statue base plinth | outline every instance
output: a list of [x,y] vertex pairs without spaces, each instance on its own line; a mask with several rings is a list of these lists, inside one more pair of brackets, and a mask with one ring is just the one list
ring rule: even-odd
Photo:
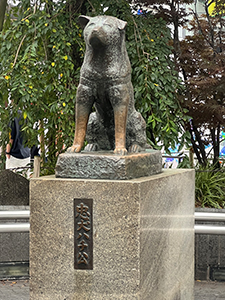
[[157,174],[162,172],[162,156],[160,151],[152,150],[148,150],[138,153],[130,154],[123,156],[113,154],[113,152],[92,152],[70,153],[64,153],[59,155],[56,167],[55,175],[59,178],[76,178],[99,179],[125,180],[135,178],[144,177]]
[[[194,286],[194,189],[195,185],[194,170],[186,169],[164,169],[161,174],[130,180],[106,180],[55,178],[55,176],[45,176],[31,179],[30,186],[31,229],[30,234],[30,300],[176,300],[194,300],[193,290]],[[81,221],[78,213],[81,202],[89,207],[90,214],[85,213],[85,220]],[[88,269],[80,268],[86,266],[84,260],[78,269],[81,257],[77,249],[88,254],[87,263],[94,264]],[[80,238],[80,224],[90,227],[88,240],[84,235]],[[90,220],[87,224],[87,215]]]

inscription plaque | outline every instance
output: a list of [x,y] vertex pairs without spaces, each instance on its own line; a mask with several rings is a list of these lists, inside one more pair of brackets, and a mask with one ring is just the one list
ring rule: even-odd
[[93,199],[74,199],[74,268],[78,269],[93,270]]

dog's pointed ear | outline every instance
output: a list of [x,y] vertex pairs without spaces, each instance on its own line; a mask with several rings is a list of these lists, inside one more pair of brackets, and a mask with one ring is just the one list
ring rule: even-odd
[[83,30],[89,21],[90,21],[91,17],[82,15],[81,14],[78,18],[78,21],[82,28]]
[[127,22],[122,20],[118,19],[118,28],[121,30],[125,29],[125,28],[127,24]]

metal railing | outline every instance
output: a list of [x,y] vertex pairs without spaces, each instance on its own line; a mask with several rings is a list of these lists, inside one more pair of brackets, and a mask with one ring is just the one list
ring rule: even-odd
[[[194,229],[196,234],[221,235],[225,235],[225,226],[212,225],[208,224],[195,224]],[[213,213],[199,212],[195,212],[194,217],[195,215],[195,221],[221,222],[225,222],[225,213]],[[30,228],[30,224],[28,222],[26,223],[15,223],[11,224],[7,223],[0,224],[0,232],[29,232]],[[6,220],[15,219],[29,219],[30,215],[30,211],[28,210],[22,210],[20,211],[0,211],[0,220],[3,219],[8,219]]]
[[225,213],[215,213],[199,212],[195,212],[195,221],[206,221],[219,222],[221,221],[225,222]]
[[5,233],[20,232],[29,232],[30,228],[30,224],[28,223],[15,223],[11,224],[0,224],[0,234],[1,232]]
[[26,219],[30,217],[30,211],[28,210],[19,210],[17,211],[0,211],[0,219]]
[[[16,223],[4,223],[0,224],[0,233],[21,232],[29,232],[30,228],[30,223],[26,222],[27,223],[18,223],[14,222]],[[25,219],[29,219],[30,215],[30,211],[28,210],[20,210],[16,211],[0,211],[0,220]]]
[[198,225],[198,224],[194,226],[195,232],[197,234],[215,235],[225,235],[225,227],[223,226],[207,225],[203,224],[205,225]]
[[[195,224],[195,233],[199,234],[218,235],[224,235],[225,233],[225,226],[221,226],[208,224]],[[225,222],[225,213],[215,213],[199,212],[195,212],[195,221],[214,222]]]

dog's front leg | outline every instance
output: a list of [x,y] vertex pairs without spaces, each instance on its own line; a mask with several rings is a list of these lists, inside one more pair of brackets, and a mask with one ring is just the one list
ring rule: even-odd
[[121,84],[110,89],[110,100],[113,107],[114,112],[115,130],[115,146],[114,153],[120,155],[125,155],[127,154],[126,143],[126,127],[128,110],[129,100],[129,93],[126,85]]
[[73,144],[73,145],[66,151],[71,153],[74,152],[80,152],[83,146],[84,141],[86,133],[89,116],[93,105],[94,99],[93,94],[92,96],[91,88],[81,84],[79,84],[76,97],[76,126],[74,139]]
[[126,143],[126,125],[127,111],[127,107],[125,106],[121,106],[119,107],[114,109],[115,130],[115,146],[114,153],[120,155],[125,155],[127,154]]

